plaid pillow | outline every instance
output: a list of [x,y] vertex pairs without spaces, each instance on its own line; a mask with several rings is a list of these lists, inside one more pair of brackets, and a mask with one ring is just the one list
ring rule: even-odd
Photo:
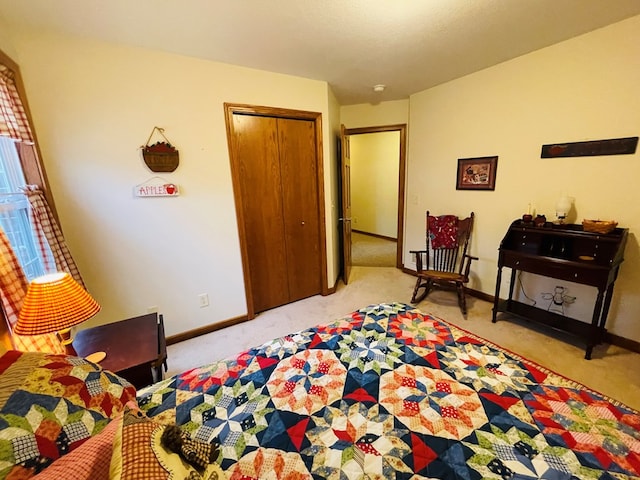
[[49,467],[31,479],[33,480],[109,480],[109,470],[114,438],[119,423],[115,418],[98,434],[90,438],[76,449],[52,463]]

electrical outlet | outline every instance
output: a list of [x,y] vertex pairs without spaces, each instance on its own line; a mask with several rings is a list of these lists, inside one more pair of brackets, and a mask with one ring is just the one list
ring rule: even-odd
[[209,299],[208,294],[204,293],[198,295],[199,303],[200,308],[208,307],[209,305]]

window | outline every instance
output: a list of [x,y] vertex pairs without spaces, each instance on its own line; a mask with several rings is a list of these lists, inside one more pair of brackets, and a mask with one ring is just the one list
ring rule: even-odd
[[6,235],[28,281],[47,272],[46,266],[55,265],[51,248],[45,239],[41,219],[34,223],[31,217],[35,215],[32,211],[33,199],[20,191],[28,184],[36,184],[42,188],[44,179],[28,117],[26,101],[20,93],[22,85],[18,67],[10,58],[0,51],[0,226]]
[[55,264],[51,251],[48,244],[43,252],[39,249],[29,217],[30,204],[25,194],[20,193],[19,189],[27,184],[25,179],[16,148],[15,140],[0,135],[0,225],[5,233],[28,280],[32,279],[45,273],[45,260],[42,255],[48,256],[48,264]]

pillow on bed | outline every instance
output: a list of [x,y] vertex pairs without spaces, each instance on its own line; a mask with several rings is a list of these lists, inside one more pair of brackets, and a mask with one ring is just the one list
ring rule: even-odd
[[77,448],[68,454],[61,457],[40,473],[31,480],[109,480],[109,469],[115,434],[118,427],[117,416],[98,434],[90,438]]
[[0,480],[7,477],[25,479],[39,473],[59,458],[75,450],[91,437],[101,432],[113,417],[123,410],[126,402],[135,401],[136,389],[125,380],[81,358],[65,355],[30,352],[8,351],[0,359]]
[[203,469],[197,469],[185,461],[176,453],[169,451],[161,442],[162,433],[167,426],[156,422],[146,416],[140,409],[127,406],[123,415],[112,423],[119,423],[116,431],[111,461],[110,480],[151,479],[157,480],[174,479],[185,479],[222,480],[226,477],[217,463],[210,463]]

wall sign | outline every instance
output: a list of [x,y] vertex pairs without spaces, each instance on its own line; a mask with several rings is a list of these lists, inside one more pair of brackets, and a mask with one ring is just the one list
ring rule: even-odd
[[[155,125],[145,145],[141,147],[143,159],[148,168],[154,172],[173,172],[179,166],[179,152],[169,141],[164,134],[164,129],[156,126]],[[160,142],[150,145],[151,138],[156,130],[167,142]]]
[[615,155],[626,154],[634,154],[638,143],[638,137],[623,138],[589,141],[577,142],[571,142],[559,144],[548,144],[542,146],[541,154],[541,158],[586,156]]
[[154,177],[146,182],[138,185],[134,187],[134,196],[139,197],[172,197],[179,196],[179,187],[173,183],[168,183],[164,180],[158,177]]

